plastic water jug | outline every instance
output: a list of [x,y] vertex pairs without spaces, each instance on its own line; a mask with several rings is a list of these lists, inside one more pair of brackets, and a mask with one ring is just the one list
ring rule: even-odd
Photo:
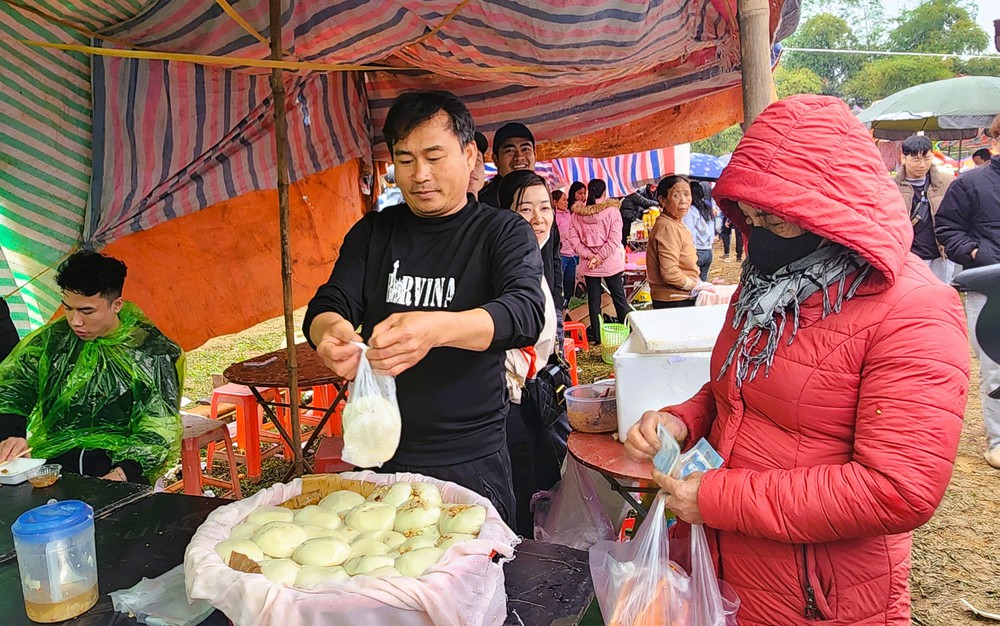
[[93,509],[84,502],[73,500],[53,501],[30,510],[20,515],[11,528],[15,545],[26,613],[30,620],[43,623],[57,622],[73,618],[89,610],[99,598],[95,545]]

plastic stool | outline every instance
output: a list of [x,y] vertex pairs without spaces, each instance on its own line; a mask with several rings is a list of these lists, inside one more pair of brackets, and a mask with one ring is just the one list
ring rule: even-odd
[[[229,430],[226,423],[194,415],[183,415],[182,419],[184,428],[181,451],[183,482],[167,487],[167,491],[177,491],[182,483],[184,494],[203,496],[203,484],[228,488],[222,497],[232,496],[232,498],[238,500],[242,498],[235,455]],[[230,472],[230,482],[202,474],[200,455],[201,448],[220,441],[224,441]]]
[[572,383],[575,386],[579,384],[578,379],[578,371],[577,364],[576,347],[574,339],[565,336],[563,346],[565,359],[569,367],[570,375]]
[[353,471],[354,467],[353,465],[342,460],[342,454],[344,443],[342,437],[326,437],[320,440],[316,450],[313,462],[313,468],[315,473],[335,473],[347,471]]
[[585,351],[589,351],[589,344],[587,338],[586,329],[585,325],[581,322],[565,321],[564,326],[565,334],[572,337],[576,347],[582,348]]
[[[220,403],[230,403],[236,405],[236,445],[246,452],[247,475],[252,479],[260,478],[262,471],[262,459],[260,451],[262,421],[259,404],[249,387],[231,383],[227,383],[213,390],[210,417],[213,421],[218,419],[218,407]],[[275,399],[281,393],[276,389],[264,389],[261,395],[267,399]]]

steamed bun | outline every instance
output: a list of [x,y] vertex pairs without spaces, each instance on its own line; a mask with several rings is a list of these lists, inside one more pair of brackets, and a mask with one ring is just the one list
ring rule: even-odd
[[290,559],[270,559],[260,563],[262,574],[273,583],[293,587],[299,571],[299,565]]
[[331,493],[320,501],[319,506],[329,510],[334,513],[341,514],[365,502],[365,498],[359,494],[355,492],[347,490],[342,490]]
[[284,558],[290,557],[296,548],[308,539],[308,532],[300,526],[289,522],[271,522],[264,525],[255,533],[253,540],[265,554],[273,557]]
[[294,512],[290,509],[278,506],[262,506],[251,513],[244,521],[244,523],[253,524],[259,526],[272,522],[292,522],[294,517]]
[[232,552],[238,552],[255,561],[259,561],[263,560],[264,555],[260,547],[255,543],[248,539],[231,538],[221,541],[216,545],[215,550],[228,566]]
[[351,553],[351,547],[345,542],[331,538],[318,538],[305,541],[297,547],[292,555],[292,560],[301,565],[332,566],[340,565],[347,560]]

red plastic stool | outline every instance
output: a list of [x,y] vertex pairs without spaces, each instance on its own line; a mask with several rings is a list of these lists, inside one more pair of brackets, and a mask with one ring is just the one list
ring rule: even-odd
[[578,371],[577,364],[576,347],[574,339],[565,336],[563,346],[565,358],[569,367],[572,384],[575,386],[579,384],[578,379]]
[[[260,450],[262,421],[259,404],[249,387],[231,383],[227,383],[213,390],[210,417],[213,421],[218,419],[218,407],[220,403],[230,403],[236,405],[236,443],[239,448],[245,451],[248,476],[252,479],[260,478],[262,471],[262,459]],[[264,389],[261,393],[265,399],[275,400],[281,392],[276,389]]]
[[336,473],[346,471],[353,471],[354,467],[353,465],[342,460],[342,453],[344,445],[343,438],[338,436],[333,437],[326,437],[320,440],[316,450],[313,462],[313,468],[315,473]]
[[[313,426],[317,426],[326,411],[337,397],[339,391],[333,384],[312,387],[312,397],[311,406],[315,407],[315,410],[306,410],[302,412],[302,421]],[[332,414],[326,425],[327,435],[332,436],[342,435],[342,411],[344,404],[343,400]]]
[[564,326],[565,334],[571,336],[576,346],[583,349],[585,351],[589,351],[589,344],[587,338],[585,325],[581,322],[565,321]]
[[[183,479],[181,483],[176,483],[167,487],[166,491],[177,492],[183,487],[183,493],[191,495],[203,495],[203,484],[229,489],[221,497],[231,497],[237,500],[242,498],[235,455],[229,429],[225,423],[219,421],[192,415],[182,415],[184,429],[181,452]],[[200,452],[201,448],[223,440],[230,469],[230,481],[225,481],[203,474],[201,467]]]

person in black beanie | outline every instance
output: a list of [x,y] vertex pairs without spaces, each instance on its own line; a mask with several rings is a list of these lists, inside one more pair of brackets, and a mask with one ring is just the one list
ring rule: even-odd
[[[519,122],[508,122],[500,127],[493,135],[493,158],[498,172],[479,193],[478,198],[481,203],[498,208],[502,208],[499,193],[502,178],[512,172],[521,170],[534,171],[536,163],[534,135],[527,126]],[[544,273],[555,301],[563,303],[563,273],[560,253],[561,237],[557,227],[553,227],[550,237],[541,249]],[[562,316],[558,317],[557,336],[560,346],[564,334]]]

